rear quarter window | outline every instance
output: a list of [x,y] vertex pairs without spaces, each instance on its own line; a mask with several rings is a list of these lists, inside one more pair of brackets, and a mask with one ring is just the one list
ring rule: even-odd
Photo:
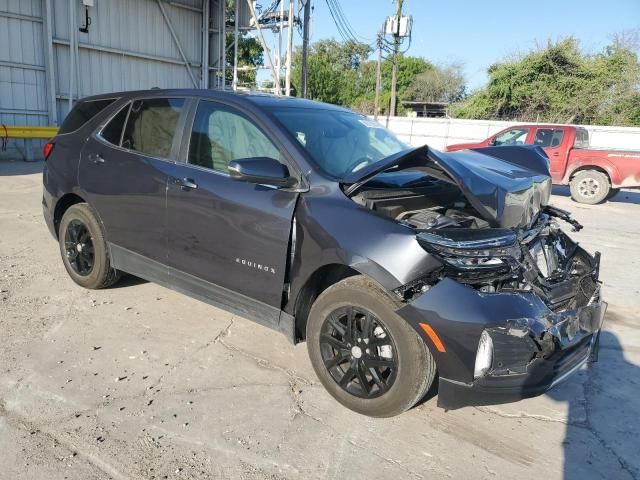
[[100,133],[100,136],[106,141],[116,146],[120,146],[122,134],[129,110],[131,104],[128,104],[120,110],[104,127]]
[[107,99],[103,100],[79,101],[73,108],[64,121],[58,133],[61,134],[69,133],[77,130],[115,101],[117,99]]

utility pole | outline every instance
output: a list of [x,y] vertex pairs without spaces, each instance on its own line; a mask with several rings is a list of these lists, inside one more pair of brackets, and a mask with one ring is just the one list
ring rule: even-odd
[[293,38],[294,16],[294,0],[289,0],[288,23],[288,35],[287,52],[286,65],[285,88],[286,96],[290,96],[291,88],[291,69],[293,49]]
[[[234,16],[234,55],[233,72],[233,76],[232,85],[233,91],[236,91],[238,86],[238,54],[239,32],[239,0],[235,0],[234,5],[235,9]],[[209,1],[205,0],[206,4]]]
[[301,85],[301,96],[304,98],[308,98],[307,80],[308,78],[308,54],[309,34],[309,30],[311,6],[311,0],[303,0],[304,2],[303,38],[302,52]]
[[[270,51],[267,45],[260,25],[258,21],[258,17],[256,13],[254,5],[252,0],[247,0],[247,2],[251,15],[254,20],[256,28],[258,32],[259,38],[260,43],[263,49],[264,55],[268,61],[269,67],[272,73],[274,80],[274,82],[277,77],[277,73],[275,68],[275,64],[272,59]],[[281,90],[280,85],[276,83],[275,86],[275,95],[281,95]],[[224,56],[224,48],[222,51]]]
[[276,83],[280,84],[280,79],[282,71],[282,35],[284,27],[284,6],[285,2],[284,0],[280,0],[280,24],[278,34],[277,66],[276,68],[277,72],[277,77],[275,81]]
[[396,18],[396,30],[393,35],[394,39],[392,68],[391,91],[391,95],[389,113],[390,116],[396,116],[396,98],[397,78],[398,56],[398,52],[400,44],[400,26],[402,15],[403,0],[396,0],[397,5]]
[[383,43],[383,30],[378,35],[377,41],[378,45],[378,55],[376,71],[376,88],[375,92],[374,115],[374,119],[377,120],[378,118],[380,107],[381,74],[382,49]]

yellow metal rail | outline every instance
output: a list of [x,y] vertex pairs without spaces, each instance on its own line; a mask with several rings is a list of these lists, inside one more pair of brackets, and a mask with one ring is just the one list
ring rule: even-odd
[[56,135],[58,131],[58,127],[28,126],[13,126],[0,124],[0,139],[5,138],[43,139],[47,139]]

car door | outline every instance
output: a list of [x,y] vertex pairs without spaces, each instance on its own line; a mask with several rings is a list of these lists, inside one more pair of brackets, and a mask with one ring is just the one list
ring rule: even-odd
[[265,324],[277,323],[283,296],[292,219],[298,194],[294,191],[233,180],[228,173],[228,165],[231,160],[265,157],[274,158],[286,165],[285,154],[266,130],[248,115],[234,107],[209,100],[200,100],[188,124],[183,148],[184,162],[176,165],[175,179],[168,184],[169,267],[178,289],[182,288],[230,309]]
[[561,178],[564,172],[564,168],[565,160],[564,156],[568,150],[565,145],[565,130],[561,128],[541,127],[536,128],[531,144],[543,148],[550,160],[550,169],[553,179]]
[[[79,172],[79,184],[91,206],[97,211],[103,224],[108,242],[116,249],[117,261],[136,262],[148,260],[165,262],[167,254],[166,190],[168,181],[174,170],[174,160],[180,145],[175,133],[185,105],[185,98],[149,98],[135,100],[126,104],[95,134],[91,136],[83,149]],[[126,269],[131,273],[141,274],[135,267]],[[146,257],[135,261],[131,255]],[[123,261],[122,255],[128,255]],[[121,269],[127,265],[118,265]]]

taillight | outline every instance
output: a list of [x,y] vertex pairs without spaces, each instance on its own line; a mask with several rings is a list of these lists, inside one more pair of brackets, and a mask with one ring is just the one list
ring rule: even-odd
[[43,155],[45,160],[47,160],[49,156],[50,156],[54,148],[54,143],[49,142],[45,144],[43,148]]

